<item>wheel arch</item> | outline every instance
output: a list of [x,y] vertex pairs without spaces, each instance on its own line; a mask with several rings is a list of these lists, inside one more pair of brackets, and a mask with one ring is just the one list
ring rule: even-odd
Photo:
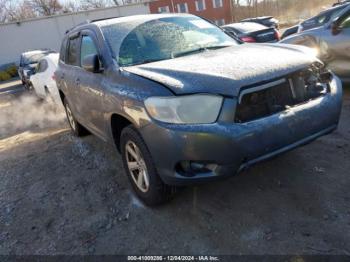
[[122,130],[126,127],[130,125],[134,125],[132,121],[126,117],[120,114],[114,113],[111,116],[110,121],[110,125],[111,131],[113,138],[113,140],[119,152],[120,152],[120,139]]

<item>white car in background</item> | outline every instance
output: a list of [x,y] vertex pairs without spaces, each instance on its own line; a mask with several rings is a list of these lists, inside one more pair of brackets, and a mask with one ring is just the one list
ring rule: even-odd
[[59,58],[59,53],[53,53],[44,57],[39,61],[37,66],[35,70],[35,74],[30,77],[30,82],[36,94],[39,98],[46,99],[50,97],[56,102],[60,102],[60,98],[54,77],[54,73],[57,67]]

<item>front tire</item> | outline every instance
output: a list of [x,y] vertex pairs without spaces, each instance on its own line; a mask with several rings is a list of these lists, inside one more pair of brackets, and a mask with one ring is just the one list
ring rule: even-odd
[[64,98],[64,106],[66,113],[67,119],[70,126],[73,134],[78,137],[80,137],[86,135],[87,133],[86,129],[76,120],[73,114],[70,106],[66,98]]
[[124,168],[131,184],[138,197],[147,205],[152,206],[158,205],[169,201],[175,191],[175,188],[164,184],[157,172],[151,156],[145,143],[140,135],[134,127],[128,126],[122,130],[120,142],[120,145]]
[[24,87],[25,87],[25,91],[26,90],[29,92],[31,92],[33,88],[32,89],[32,85],[31,82],[25,82]]

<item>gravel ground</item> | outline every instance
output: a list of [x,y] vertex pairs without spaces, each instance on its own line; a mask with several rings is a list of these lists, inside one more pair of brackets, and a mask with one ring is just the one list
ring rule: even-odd
[[172,202],[157,208],[147,208],[134,197],[123,170],[120,156],[113,146],[104,143],[94,136],[89,136],[82,139],[73,137],[69,132],[62,110],[50,104],[38,102],[30,96],[3,97],[0,103],[1,128],[0,139],[0,254],[209,254],[350,254],[350,95],[347,90],[344,100],[342,119],[338,130],[332,134],[319,139],[313,143],[256,166],[227,180],[181,190]]

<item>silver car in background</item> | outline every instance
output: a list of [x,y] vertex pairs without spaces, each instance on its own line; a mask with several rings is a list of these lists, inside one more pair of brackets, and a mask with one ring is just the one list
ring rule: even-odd
[[280,42],[284,43],[302,45],[317,49],[319,58],[327,65],[327,67],[337,74],[344,82],[350,82],[350,5],[346,8],[330,21],[322,26],[299,33],[286,38]]

